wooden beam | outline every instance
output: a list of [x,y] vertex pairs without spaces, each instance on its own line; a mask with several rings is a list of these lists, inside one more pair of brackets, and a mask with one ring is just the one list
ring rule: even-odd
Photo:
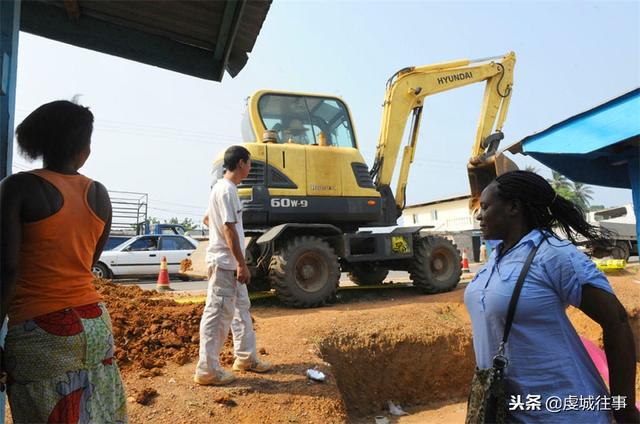
[[210,51],[175,41],[167,38],[111,23],[85,15],[78,22],[70,23],[66,10],[43,2],[29,1],[22,3],[20,29],[23,31],[73,45],[136,61],[208,80],[220,81],[224,71],[223,61],[215,59]]
[[222,22],[219,30],[214,53],[214,59],[222,63],[223,65],[219,76],[219,80],[222,80],[224,73],[224,69],[230,55],[235,37],[238,31],[241,18],[245,8],[246,0],[227,0]]
[[67,15],[69,19],[75,22],[79,21],[80,15],[80,8],[77,0],[64,0],[64,5],[67,12]]

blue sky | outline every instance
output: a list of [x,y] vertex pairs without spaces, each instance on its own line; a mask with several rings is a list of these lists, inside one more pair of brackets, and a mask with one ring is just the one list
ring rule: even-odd
[[[640,85],[640,2],[588,2],[566,1],[542,2],[398,2],[274,1],[246,67],[234,80],[227,75],[219,84],[20,33],[16,124],[41,103],[81,94],[80,102],[91,107],[96,117],[92,156],[82,172],[104,183],[109,189],[150,193],[150,214],[164,218],[172,216],[199,218],[206,207],[212,159],[226,146],[241,142],[240,123],[246,97],[259,89],[268,88],[340,95],[350,107],[360,147],[369,165],[372,161],[378,136],[385,82],[393,73],[404,67],[464,58],[477,58],[517,52],[513,94],[502,147],[630,90]],[[466,166],[475,132],[484,86],[476,85],[426,98],[421,134],[407,189],[408,205],[468,193]],[[631,191],[594,187],[594,203],[610,206],[631,202]],[[521,166],[532,164],[546,177],[551,173],[532,159],[515,156]],[[15,171],[38,166],[15,154]]]

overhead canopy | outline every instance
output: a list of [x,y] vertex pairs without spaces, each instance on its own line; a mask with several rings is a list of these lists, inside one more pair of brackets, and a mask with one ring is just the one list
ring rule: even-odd
[[[554,125],[543,131],[527,137],[506,149],[512,153],[520,153],[531,156],[547,166],[575,181],[589,184],[632,189],[634,207],[636,218],[640,218],[640,87],[623,95]],[[640,220],[636,220],[637,233],[640,239]]]
[[545,130],[527,137],[507,149],[512,153],[522,153],[533,157],[544,164],[573,180],[590,184],[622,188],[632,188],[628,164],[639,161],[640,143],[640,89],[636,89],[628,93],[552,126]]
[[[0,179],[11,173],[13,133],[19,32],[23,31],[58,41],[209,80],[221,81],[226,70],[233,78],[243,69],[253,48],[271,4],[271,0],[116,0],[106,1],[84,0],[0,0]],[[97,81],[105,76],[95,76]]]
[[237,75],[245,65],[270,7],[271,0],[203,1],[146,0],[104,1],[74,0],[22,0],[21,5],[20,30],[62,42],[152,65],[208,80],[221,81],[226,68],[232,77]]

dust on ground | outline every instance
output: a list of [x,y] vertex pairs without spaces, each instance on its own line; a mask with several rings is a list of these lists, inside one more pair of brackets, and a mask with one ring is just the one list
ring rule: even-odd
[[[386,406],[388,399],[400,405],[412,415],[390,420],[404,424],[417,423],[460,422],[464,420],[466,396],[474,365],[469,318],[463,303],[464,284],[453,292],[430,296],[420,295],[410,287],[363,291],[352,296],[340,295],[337,304],[328,307],[308,310],[283,308],[273,301],[255,301],[252,310],[260,355],[275,365],[274,370],[266,374],[237,373],[238,381],[223,387],[205,387],[196,385],[192,379],[197,358],[199,325],[203,305],[177,303],[168,295],[100,281],[96,283],[106,302],[112,318],[117,357],[126,387],[131,422],[184,423],[214,422],[225,423],[315,423],[372,422],[375,415],[387,415]],[[640,327],[640,286],[637,266],[609,278],[618,296],[626,308],[636,329]],[[580,334],[603,346],[600,327],[575,308],[570,308],[569,315]],[[308,368],[316,368],[327,375],[326,383],[316,383],[304,376]],[[222,354],[222,363],[228,367],[232,361],[232,343],[229,337]]]

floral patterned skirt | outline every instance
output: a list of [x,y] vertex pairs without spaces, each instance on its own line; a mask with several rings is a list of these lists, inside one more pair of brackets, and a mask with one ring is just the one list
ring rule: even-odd
[[5,343],[5,363],[9,377],[8,394],[12,417],[15,423],[124,423],[128,421],[126,409],[126,398],[119,371],[114,358],[114,345],[110,317],[103,303],[96,303],[74,308],[70,308],[37,317],[9,327]]

